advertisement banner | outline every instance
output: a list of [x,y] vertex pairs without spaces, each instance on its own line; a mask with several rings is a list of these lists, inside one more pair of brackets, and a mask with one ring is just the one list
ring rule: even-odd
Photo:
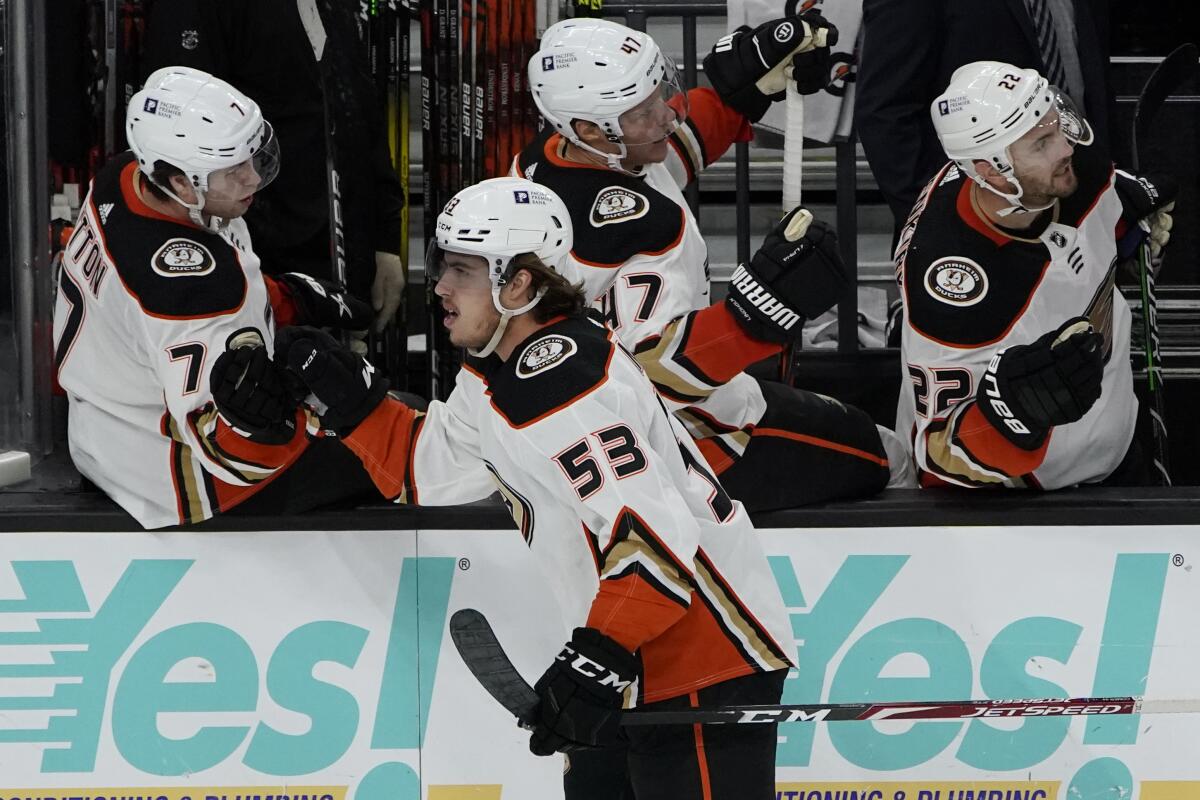
[[[463,667],[445,631],[450,613],[465,606],[484,610],[517,668],[533,683],[578,621],[564,621],[515,531],[4,534],[0,562],[0,799],[121,800],[128,797],[173,800],[534,800],[561,797],[562,760],[530,756],[524,733]],[[793,626],[798,668],[786,683],[784,703],[1135,695],[1158,700],[1200,698],[1200,588],[1194,567],[1200,527],[930,528],[763,530],[763,542]],[[788,723],[779,729],[777,800],[1195,800],[1200,794],[1200,714],[853,723]]]

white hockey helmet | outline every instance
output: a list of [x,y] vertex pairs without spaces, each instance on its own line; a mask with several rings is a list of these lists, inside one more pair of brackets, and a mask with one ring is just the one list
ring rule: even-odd
[[[967,64],[955,70],[947,89],[932,102],[930,110],[935,130],[948,157],[979,184],[1004,198],[1016,208],[1024,208],[1020,202],[1024,191],[1014,174],[1010,147],[1033,129],[1048,125],[1056,126],[1071,145],[1087,146],[1093,142],[1092,129],[1068,96],[1032,69],[1022,69],[1003,62],[981,61]],[[978,173],[975,164],[977,160],[988,161],[1016,190],[1016,194],[1006,194],[987,183]]]
[[278,144],[258,105],[228,83],[200,70],[183,66],[162,68],[154,72],[129,102],[126,118],[127,140],[143,173],[151,179],[156,163],[162,161],[183,171],[200,197],[197,204],[184,203],[168,186],[158,186],[189,209],[193,220],[202,225],[199,219],[211,173],[250,162],[260,178],[259,190],[274,180],[279,168]]
[[486,180],[460,191],[450,199],[437,218],[435,240],[429,244],[425,262],[429,281],[439,281],[444,252],[480,256],[486,260],[493,304],[502,317],[488,344],[471,355],[488,356],[498,343],[510,319],[527,312],[537,305],[546,291],[544,286],[528,304],[516,309],[505,308],[500,301],[500,292],[511,276],[510,264],[517,255],[532,253],[547,267],[561,273],[571,262],[567,257],[574,243],[569,212],[562,200],[547,187],[522,178],[500,177]]
[[[575,18],[562,20],[548,28],[542,38],[540,50],[532,56],[528,64],[530,90],[541,115],[561,134],[577,146],[603,157],[611,168],[620,170],[629,145],[650,144],[655,140],[631,141],[622,126],[621,115],[634,109],[656,93],[676,114],[670,133],[688,116],[688,100],[674,63],[647,34],[608,20],[592,18]],[[617,154],[603,152],[583,142],[572,127],[574,119],[595,123],[619,150]]]

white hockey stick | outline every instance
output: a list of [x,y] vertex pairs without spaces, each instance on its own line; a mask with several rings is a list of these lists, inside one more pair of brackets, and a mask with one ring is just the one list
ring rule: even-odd
[[792,78],[792,69],[789,65],[786,71],[788,79],[786,92],[786,119],[784,145],[782,200],[782,209],[785,214],[801,203],[803,168],[804,102],[803,97],[797,90],[796,85]]
[[[1200,713],[1200,700],[1144,700],[1138,696],[1035,699],[1017,699],[820,704],[790,704],[716,707],[658,711],[629,711],[622,714],[621,724],[628,726],[672,724],[760,724],[764,723],[905,720],[941,720],[987,718],[1015,718],[1061,716],[1104,716],[1149,713]],[[449,625],[451,637],[465,664],[487,692],[520,721],[530,719],[538,703],[538,695],[515,668],[499,643],[486,617],[476,609],[461,609],[452,615]]]

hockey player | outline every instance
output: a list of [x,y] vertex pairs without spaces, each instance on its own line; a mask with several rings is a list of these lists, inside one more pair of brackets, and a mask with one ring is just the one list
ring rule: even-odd
[[901,351],[911,389],[900,394],[897,430],[910,431],[923,485],[1001,486],[1049,489],[1105,481],[1116,484],[1148,483],[1150,465],[1134,436],[1138,405],[1134,395],[1130,359],[1130,309],[1115,285],[1118,235],[1148,217],[1155,237],[1161,242],[1170,226],[1168,189],[1117,171],[1099,147],[1091,147],[1091,129],[1069,99],[1036,72],[997,62],[977,62],[961,67],[930,108],[934,126],[950,160],[924,189],[903,230],[895,256],[905,312]]
[[586,296],[602,306],[607,322],[636,357],[693,437],[729,492],[755,511],[875,493],[893,478],[902,486],[908,461],[900,438],[875,426],[865,413],[826,397],[750,377],[743,370],[800,336],[803,318],[814,318],[834,304],[847,283],[832,230],[798,210],[778,224],[751,263],[739,267],[730,284],[728,301],[710,304],[707,246],[680,189],[735,142],[749,139],[750,127],[785,90],[784,68],[796,61],[795,79],[810,93],[823,85],[828,72],[824,19],[812,12],[737,31],[720,40],[705,60],[705,72],[716,89],[681,90],[673,64],[649,35],[603,19],[570,19],[549,27],[528,67],[532,95],[554,133],[529,145],[514,161],[511,173],[543,183],[562,196],[571,213],[576,237],[570,260],[583,277]]
[[[62,261],[54,320],[57,375],[69,401],[68,441],[75,466],[147,528],[199,521],[255,498],[263,510],[301,510],[340,494],[371,487],[369,481],[353,485],[352,472],[336,470],[339,457],[356,469],[357,461],[323,444],[310,453],[305,416],[297,411],[269,362],[251,348],[236,349],[218,359],[230,342],[272,342],[275,326],[294,322],[362,328],[370,321],[370,307],[326,284],[301,275],[263,276],[241,216],[278,170],[277,142],[254,101],[209,74],[188,68],[166,68],[155,72],[129,102],[126,132],[132,151],[113,158],[94,179]],[[329,472],[349,477],[333,482],[313,471],[311,481],[303,481],[306,465],[318,461]],[[262,380],[253,395],[235,384],[246,369]],[[213,408],[210,383],[227,404],[224,417]],[[246,439],[230,426],[260,426],[260,435]]]
[[569,642],[535,686],[542,702],[529,720],[531,751],[538,755],[627,743],[629,755],[621,765],[638,798],[774,799],[775,726],[672,726],[620,730],[618,717],[621,707],[684,708],[694,705],[777,703],[792,656],[786,611],[745,509],[725,494],[680,424],[670,415],[637,363],[603,325],[582,315],[584,298],[556,269],[572,247],[569,211],[551,191],[530,181],[499,177],[465,189],[452,198],[437,220],[437,238],[425,263],[435,273],[450,340],[473,354],[446,403],[434,401],[422,415],[386,395],[386,384],[363,360],[318,331],[292,327],[276,337],[276,360],[286,362],[327,409],[321,418],[361,459],[383,494],[398,501],[440,506],[478,500],[499,490],[534,558],[539,559],[567,627],[575,629]]

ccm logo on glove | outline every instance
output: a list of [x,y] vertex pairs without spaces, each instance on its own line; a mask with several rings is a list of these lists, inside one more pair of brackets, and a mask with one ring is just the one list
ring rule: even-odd
[[623,680],[619,674],[614,671],[579,653],[566,644],[563,650],[556,656],[556,660],[567,663],[572,669],[584,676],[597,682],[600,686],[609,687],[618,692],[623,692],[634,682],[630,680]]

